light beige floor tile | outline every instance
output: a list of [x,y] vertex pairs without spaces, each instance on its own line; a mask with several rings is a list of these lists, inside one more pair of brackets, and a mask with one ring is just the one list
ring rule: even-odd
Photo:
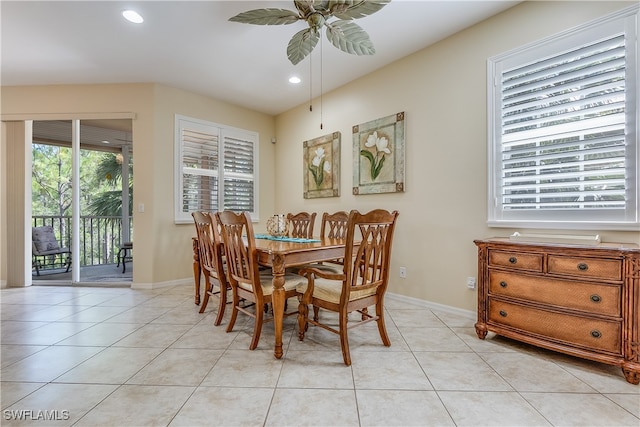
[[166,386],[153,386],[123,385],[80,419],[74,426],[167,426],[193,392],[194,387]]
[[3,381],[0,385],[0,403],[2,410],[10,406],[16,402],[40,388],[46,385],[46,383],[28,382],[13,382]]
[[558,354],[553,357],[554,361],[572,374],[591,386],[593,388],[601,393],[634,393],[640,396],[640,386],[628,383],[620,367],[583,359],[562,354]]
[[81,306],[59,305],[45,306],[40,305],[36,306],[21,306],[18,313],[14,313],[12,317],[16,317],[23,321],[34,322],[51,322],[60,320],[73,315],[91,307],[89,306]]
[[266,421],[265,426],[359,426],[358,413],[354,390],[324,389],[276,389]]
[[614,426],[621,427],[625,426],[636,427],[640,425],[640,419],[607,398],[599,394],[559,393],[550,393],[522,393],[523,397],[528,401],[548,420],[554,425],[571,426]]
[[286,356],[281,374],[277,384],[279,388],[321,388],[354,389],[352,367],[344,365],[342,354],[339,349],[335,351],[289,351]]
[[128,379],[127,384],[159,385],[172,385],[195,386],[199,385],[216,363],[222,354],[223,350],[181,349],[168,349],[163,352],[129,380]]
[[507,427],[520,426],[550,426],[550,423],[516,392],[473,392],[446,391],[437,392],[456,426],[503,426]]
[[69,338],[58,343],[55,345],[97,346],[106,347],[119,341],[144,325],[140,324],[112,323],[100,323],[74,335]]
[[386,322],[393,322],[398,327],[406,326],[409,327],[430,327],[428,328],[446,327],[446,325],[435,315],[429,310],[424,310],[421,316],[416,316],[416,310],[394,309],[387,309],[388,317]]
[[202,321],[190,329],[175,342],[171,346],[171,348],[184,348],[201,349],[222,350],[227,349],[236,338],[239,332],[226,333],[226,325],[213,326],[213,321],[207,322]]
[[173,308],[179,306],[183,303],[187,302],[189,297],[167,294],[162,294],[148,300],[140,304],[140,306],[145,307],[168,308]]
[[60,346],[53,346],[42,350],[15,363],[0,371],[0,377],[2,381],[43,382],[49,382],[101,351],[103,347],[82,347]]
[[448,328],[473,328],[477,320],[476,316],[474,315],[470,317],[452,313],[437,311],[433,312]]
[[446,327],[440,328],[426,328],[404,327],[399,327],[400,332],[412,351],[441,351],[456,352],[454,351],[469,352],[473,350],[452,331]]
[[46,346],[18,345],[0,345],[0,357],[1,367],[3,368],[16,362],[21,360],[48,347]]
[[113,306],[94,306],[78,312],[70,316],[60,319],[62,322],[101,322],[106,320],[127,310],[127,307]]
[[98,305],[99,306],[114,306],[133,307],[152,299],[154,295],[147,293],[149,292],[132,290],[130,288],[129,292],[121,294]]
[[357,398],[358,411],[360,415],[360,426],[365,427],[373,426],[386,427],[396,426],[400,427],[409,426],[454,426],[453,421],[437,394],[433,391],[397,390],[357,390],[356,394]]
[[190,427],[197,426],[210,426],[214,425],[225,426],[263,426],[265,421],[274,392],[273,388],[253,388],[205,387],[199,387],[184,405],[169,425]]
[[44,321],[23,321],[3,320],[0,326],[0,332],[2,335],[9,334],[18,334],[30,330],[38,328],[45,325],[50,322]]
[[273,354],[273,350],[246,350],[228,350],[224,352],[204,379],[201,384],[202,386],[213,387],[223,386],[228,387],[275,387],[281,372],[283,363],[283,359],[276,359]]
[[49,323],[41,327],[30,330],[26,333],[9,334],[2,337],[2,344],[8,344],[39,345],[53,345],[82,331],[95,325],[95,323],[89,323],[67,322],[59,321]]
[[[472,319],[389,298],[385,317],[392,347],[383,347],[375,322],[348,331],[353,366],[344,366],[338,336],[318,327],[310,327],[303,342],[298,341],[297,316],[285,318],[283,338],[284,358],[274,359],[274,323],[265,324],[257,351],[248,350],[255,320],[240,313],[233,332],[225,333],[231,307],[219,327],[213,326],[217,305],[214,299],[203,315],[193,301],[193,285],[183,285],[142,291],[124,288],[53,286],[1,290],[1,400],[3,408],[62,410],[58,404],[74,408],[73,421],[89,410],[77,425],[244,425],[483,425],[581,425],[640,426],[640,387],[627,383],[620,368],[548,351],[489,333],[486,340],[477,339]],[[322,320],[337,323],[337,314],[321,310]],[[22,408],[26,406],[55,405],[51,408]],[[48,425],[39,419],[34,425]],[[352,313],[351,322],[360,317]]]
[[157,324],[147,324],[116,343],[113,345],[120,347],[144,347],[165,348],[173,343],[182,336],[185,332],[191,328],[191,325],[179,325]]
[[474,328],[462,328],[454,327],[452,329],[457,336],[461,339],[475,352],[508,352],[517,351],[524,346],[519,342],[490,333],[483,339],[479,339]]
[[482,391],[513,391],[512,387],[505,381],[475,353],[429,352],[416,352],[414,354],[420,365],[424,370],[435,390]]
[[635,416],[635,417],[640,418],[640,395],[636,394],[605,394],[605,396],[625,409]]
[[104,321],[107,323],[149,323],[169,310],[168,308],[148,306],[150,307],[136,306],[106,320]]
[[100,353],[80,364],[55,380],[56,382],[75,383],[116,384],[123,384],[136,373],[145,366],[160,353],[163,349],[153,348],[135,348],[111,347],[105,349]]
[[575,392],[595,392],[593,388],[550,360],[519,352],[517,353],[484,353],[480,356],[495,370],[517,391]]
[[204,318],[198,311],[198,307],[190,302],[187,308],[184,304],[175,308],[172,308],[152,321],[152,323],[167,324],[179,324],[194,325],[200,322]]
[[352,366],[354,381],[356,389],[390,389],[403,390],[407,389],[416,390],[432,390],[433,388],[424,372],[412,353],[406,352],[386,353],[362,352],[352,356]]
[[[71,426],[91,409],[115,390],[119,386],[113,385],[75,384],[48,384],[6,409],[12,414],[17,414],[21,411],[34,411],[29,417],[35,419],[18,420],[17,417],[7,420],[7,413],[4,412],[3,426],[45,425],[50,426]],[[38,419],[39,416],[51,418],[45,421]],[[37,412],[39,411],[48,411],[47,415]]]
[[93,292],[78,296],[60,303],[59,305],[86,306],[93,306],[101,304],[114,298],[118,295],[113,289],[112,292],[105,293]]

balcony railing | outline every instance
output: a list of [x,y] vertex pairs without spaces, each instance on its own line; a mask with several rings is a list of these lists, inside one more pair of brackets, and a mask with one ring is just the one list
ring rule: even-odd
[[[87,266],[117,263],[117,254],[123,238],[122,227],[123,229],[122,218],[117,216],[80,216],[80,249],[79,258],[80,266]],[[32,216],[32,227],[48,225],[53,227],[55,234],[61,245],[70,248],[72,227],[71,222],[71,217],[65,216]],[[131,228],[128,236],[132,235]]]

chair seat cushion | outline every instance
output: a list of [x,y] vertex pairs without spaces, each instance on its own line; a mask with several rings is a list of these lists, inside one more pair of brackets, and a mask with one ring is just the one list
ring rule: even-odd
[[68,253],[69,255],[71,252],[69,248],[63,248],[57,247],[59,248],[43,251],[39,251],[37,255],[40,256],[55,255]]
[[[342,290],[343,282],[336,280],[330,280],[322,278],[315,278],[314,282],[313,297],[326,301],[337,304],[339,303]],[[349,297],[349,301],[353,301],[376,293],[376,287],[363,290],[352,291]],[[306,292],[308,285],[309,284],[306,282],[296,288],[297,292],[302,293]]]
[[[287,273],[284,277],[285,281],[284,286],[284,290],[288,291],[296,289],[299,286],[306,283],[307,279],[305,277],[295,274],[291,273]],[[265,270],[260,272],[260,278],[262,289],[263,295],[271,295],[273,291],[272,277],[271,270]],[[252,291],[251,285],[247,283],[243,283],[239,282],[238,286],[246,290]]]
[[59,244],[55,236],[54,232],[53,227],[49,226],[43,226],[39,227],[32,227],[32,240],[35,247],[38,252],[54,251],[60,248]]

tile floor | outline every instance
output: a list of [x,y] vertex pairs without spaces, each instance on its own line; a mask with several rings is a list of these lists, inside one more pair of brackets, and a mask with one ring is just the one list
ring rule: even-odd
[[556,354],[491,335],[483,341],[476,338],[472,319],[407,304],[389,296],[387,303],[387,324],[392,346],[382,347],[374,323],[350,331],[353,366],[344,367],[337,336],[313,326],[304,342],[297,341],[295,317],[285,319],[285,357],[278,361],[272,356],[273,324],[265,326],[257,351],[248,350],[253,321],[240,314],[234,333],[225,333],[227,314],[223,326],[213,327],[215,299],[203,315],[193,303],[192,287],[182,286],[149,291],[120,288],[36,286],[1,290],[1,425],[134,426],[411,426],[640,426],[640,387],[627,383],[618,368]]

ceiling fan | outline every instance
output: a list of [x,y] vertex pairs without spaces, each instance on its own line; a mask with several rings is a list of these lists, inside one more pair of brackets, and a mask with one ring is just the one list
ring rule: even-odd
[[[392,0],[294,0],[296,11],[274,8],[255,9],[244,12],[230,18],[229,21],[260,25],[276,25],[291,24],[301,20],[305,20],[310,27],[296,33],[289,42],[287,49],[287,55],[292,64],[296,65],[312,51],[318,42],[322,28],[326,28],[327,39],[336,47],[349,54],[362,55],[371,55],[375,53],[375,49],[368,35],[359,25],[355,24],[352,20],[370,15],[378,11]],[[330,21],[333,17],[338,19]]]

